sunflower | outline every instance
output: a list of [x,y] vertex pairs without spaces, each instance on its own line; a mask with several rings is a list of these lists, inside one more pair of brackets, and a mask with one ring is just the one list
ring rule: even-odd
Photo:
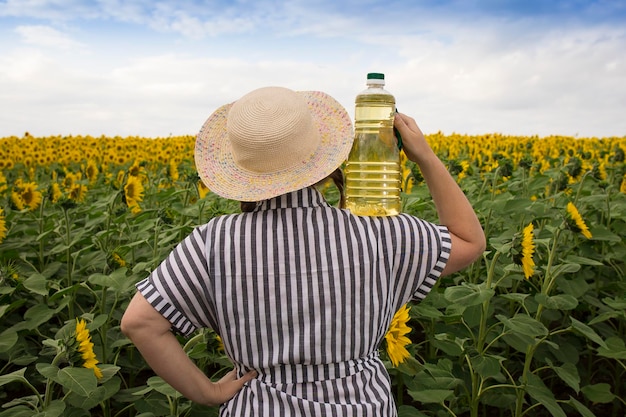
[[573,203],[569,202],[567,205],[567,215],[568,213],[567,223],[571,230],[575,232],[579,232],[588,239],[591,239],[592,235],[588,228],[577,209]]
[[126,173],[123,171],[125,170],[119,170],[116,175],[116,177],[112,184],[117,189],[121,189]]
[[223,352],[225,351],[224,343],[222,338],[218,335],[216,335],[215,338],[218,344],[218,351]]
[[57,203],[63,196],[63,194],[58,183],[57,182],[53,182],[51,186],[50,185],[49,195],[52,202],[53,203]]
[[96,182],[99,172],[96,162],[94,160],[90,159],[87,164],[86,171],[86,175],[89,180],[90,183]]
[[126,267],[126,262],[118,253],[114,252],[112,255],[112,259],[115,263],[121,267]]
[[66,175],[63,181],[63,185],[66,190],[67,190],[71,189],[74,184],[81,179],[82,175],[79,173],[66,172]]
[[534,238],[533,231],[534,227],[532,223],[531,223],[523,229],[523,234],[521,246],[522,246],[522,254],[521,263],[523,270],[525,278],[528,279],[533,275],[534,271],[535,264],[533,260],[533,254],[535,250]]
[[84,201],[86,195],[87,189],[85,185],[77,183],[74,183],[70,188],[68,194],[68,198],[73,201],[77,202],[81,202]]
[[25,206],[20,193],[16,191],[12,191],[11,194],[11,199],[12,207],[20,211],[24,210]]
[[412,171],[408,165],[408,159],[404,151],[400,151],[400,160],[402,175],[402,183],[405,193],[410,194],[415,180],[412,175]]
[[395,314],[392,320],[386,335],[385,335],[387,351],[390,360],[395,367],[404,362],[406,358],[410,357],[410,353],[407,351],[406,346],[411,343],[410,339],[406,336],[412,329],[406,325],[409,320],[409,309],[405,303]]
[[135,176],[129,175],[124,188],[124,194],[126,203],[133,213],[141,211],[139,204],[143,199],[144,188],[142,183],[140,179]]
[[77,319],[75,331],[75,340],[77,347],[76,351],[80,356],[81,366],[93,370],[95,375],[99,380],[103,375],[97,365],[98,361],[93,350],[93,344],[91,341],[90,331],[87,329],[85,320]]
[[177,181],[179,178],[179,174],[178,167],[177,163],[173,160],[169,162],[168,169],[168,173],[172,181]]
[[206,186],[202,181],[198,181],[198,190],[199,198],[202,199],[205,197],[210,190]]
[[38,186],[35,182],[31,182],[25,183],[18,179],[15,184],[15,190],[11,194],[11,199],[18,210],[28,209],[29,211],[33,211],[41,204],[43,197],[41,192],[37,190]]
[[6,178],[2,172],[1,170],[0,173],[0,194],[8,189],[7,181]]
[[136,160],[133,164],[128,170],[129,176],[139,177],[145,175],[145,169],[143,168],[143,164]]
[[7,234],[6,222],[6,218],[4,213],[3,208],[0,207],[0,244],[6,238]]

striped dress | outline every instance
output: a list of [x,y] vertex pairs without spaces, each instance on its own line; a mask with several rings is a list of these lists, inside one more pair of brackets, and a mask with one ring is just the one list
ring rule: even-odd
[[359,217],[328,205],[318,191],[310,187],[261,202],[254,212],[220,216],[197,228],[177,246],[149,277],[137,284],[138,290],[172,325],[175,330],[187,336],[199,328],[212,328],[222,337],[226,353],[240,373],[253,369],[259,374],[232,399],[221,407],[220,416],[396,416],[397,412],[391,393],[389,376],[378,355],[378,348],[396,311],[409,300],[419,301],[427,295],[446,264],[451,246],[448,229],[405,214],[389,217]]

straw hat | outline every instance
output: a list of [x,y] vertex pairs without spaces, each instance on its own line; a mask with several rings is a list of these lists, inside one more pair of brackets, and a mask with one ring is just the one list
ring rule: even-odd
[[280,87],[266,87],[252,91],[235,102],[220,107],[208,118],[197,136],[195,147],[196,167],[201,179],[210,190],[225,198],[241,201],[260,201],[312,185],[325,178],[343,163],[347,157],[353,142],[352,122],[346,110],[334,99],[325,93],[314,91],[294,91]]

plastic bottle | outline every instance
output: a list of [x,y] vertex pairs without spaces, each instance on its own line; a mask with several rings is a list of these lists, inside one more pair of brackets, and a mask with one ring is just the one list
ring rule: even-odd
[[399,151],[393,129],[393,121],[396,107],[394,96],[384,89],[384,74],[370,72],[367,76],[367,89],[357,95],[355,102],[355,139],[345,167],[346,189],[345,188],[346,206],[353,214],[368,216],[386,216],[399,214],[401,209],[400,193],[401,187],[401,172]]

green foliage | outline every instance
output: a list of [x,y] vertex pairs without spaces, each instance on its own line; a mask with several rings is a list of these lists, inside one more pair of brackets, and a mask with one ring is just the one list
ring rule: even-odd
[[[552,168],[540,172],[533,169],[533,162],[527,155],[516,164],[512,158],[499,156],[493,170],[457,162],[472,160],[461,155],[448,162],[477,211],[489,239],[485,256],[464,271],[442,279],[424,302],[411,306],[411,357],[397,368],[389,366],[400,416],[619,416],[626,412],[626,344],[626,195],[619,190],[624,171],[623,154],[616,151],[613,160],[619,163],[603,178],[580,162],[587,158],[564,153]],[[144,278],[191,229],[217,215],[239,211],[238,204],[209,194],[201,199],[191,163],[182,163],[180,180],[166,182],[165,166],[146,166],[145,191],[140,212],[132,213],[125,203],[122,186],[103,174],[90,184],[84,202],[52,202],[47,192],[39,209],[18,211],[9,207],[9,190],[0,191],[0,204],[6,216],[7,235],[0,247],[0,416],[182,416],[217,415],[217,409],[193,405],[152,373],[134,347],[120,332],[119,322],[138,281]],[[103,378],[97,379],[91,369],[72,366],[62,358],[63,343],[78,317],[87,321]],[[211,331],[206,330],[184,342],[187,353],[209,374],[218,379],[230,366]],[[419,176],[410,194],[404,195],[403,210],[433,221],[438,221],[427,190]],[[534,274],[526,280],[519,264],[521,232],[531,222],[534,226]],[[589,240],[568,227],[566,205],[573,201],[593,235]],[[40,190],[48,190],[58,169],[40,167],[33,173]],[[26,173],[24,166],[16,165],[5,175],[10,182]],[[332,203],[339,199],[333,187],[323,190]]]

